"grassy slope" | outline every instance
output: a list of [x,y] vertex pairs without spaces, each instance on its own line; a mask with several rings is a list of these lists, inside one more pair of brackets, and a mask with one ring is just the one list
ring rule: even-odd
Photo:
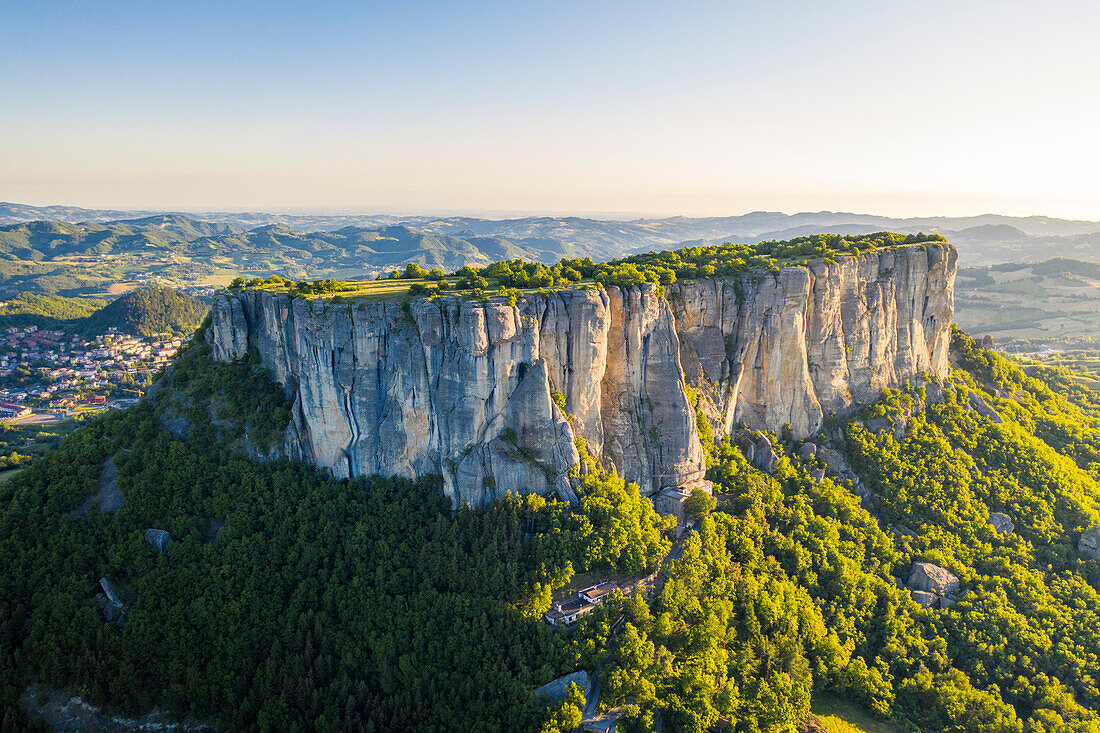
[[905,733],[904,729],[892,723],[874,717],[859,705],[831,694],[823,693],[814,697],[810,710],[830,733]]

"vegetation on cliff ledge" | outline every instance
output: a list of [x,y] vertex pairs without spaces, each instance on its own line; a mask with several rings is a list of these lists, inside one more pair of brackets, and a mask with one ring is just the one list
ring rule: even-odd
[[590,285],[626,287],[648,283],[664,287],[679,280],[732,277],[755,271],[777,273],[782,266],[805,265],[814,261],[834,262],[839,258],[894,247],[946,242],[941,235],[912,234],[908,235],[882,232],[865,235],[836,235],[820,234],[783,241],[769,241],[753,245],[727,243],[716,246],[700,246],[640,254],[603,263],[595,263],[591,258],[563,259],[553,266],[521,259],[494,262],[483,267],[464,267],[448,276],[439,267],[428,270],[414,263],[375,281],[339,281],[334,279],[293,282],[277,276],[247,280],[239,277],[232,286],[273,290],[305,296],[359,297],[373,299],[428,296],[457,292],[481,297],[493,294],[513,299],[520,290],[558,289]]

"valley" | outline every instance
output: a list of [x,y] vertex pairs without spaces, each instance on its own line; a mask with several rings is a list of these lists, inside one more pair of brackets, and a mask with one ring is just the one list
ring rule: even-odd
[[1081,373],[1081,382],[1100,388],[1100,310],[1100,264],[1067,259],[1053,259],[1035,264],[1009,263],[984,267],[960,268],[956,282],[956,304],[955,321],[963,328],[979,337],[989,336],[998,349],[1029,362],[1071,367]]

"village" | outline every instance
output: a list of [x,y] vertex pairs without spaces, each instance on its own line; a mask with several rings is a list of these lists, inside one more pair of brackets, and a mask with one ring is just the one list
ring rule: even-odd
[[0,418],[17,422],[47,422],[63,420],[81,411],[127,406],[139,399],[143,388],[172,358],[187,339],[176,337],[147,338],[123,333],[112,327],[104,334],[87,339],[58,330],[40,329],[33,325],[21,327],[12,326],[0,335]]

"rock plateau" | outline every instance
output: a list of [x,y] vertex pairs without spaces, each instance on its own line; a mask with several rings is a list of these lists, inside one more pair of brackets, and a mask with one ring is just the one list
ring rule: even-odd
[[484,303],[447,296],[408,302],[333,302],[254,290],[232,291],[215,302],[207,338],[216,359],[239,360],[252,348],[294,401],[284,452],[332,471],[337,476],[438,474],[451,501],[481,506],[509,491],[551,493],[572,500],[580,437],[590,453],[648,494],[701,479],[704,468],[695,415],[685,387],[691,384],[717,436],[730,434],[738,423],[779,433],[787,425],[796,440],[817,432],[829,412],[843,413],[875,398],[880,389],[926,373],[946,376],[957,253],[949,245],[929,243],[726,279],[678,282],[661,293],[654,285],[566,290],[522,297],[514,306],[498,298]]

